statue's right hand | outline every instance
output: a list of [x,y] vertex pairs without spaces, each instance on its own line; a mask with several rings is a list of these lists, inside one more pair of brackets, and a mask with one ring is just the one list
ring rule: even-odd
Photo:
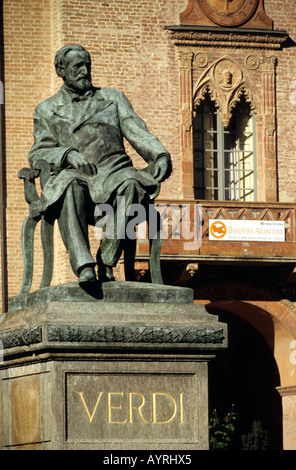
[[97,173],[97,169],[95,165],[85,161],[85,160],[84,156],[75,150],[72,150],[68,153],[67,158],[67,162],[76,170],[87,175],[91,176]]

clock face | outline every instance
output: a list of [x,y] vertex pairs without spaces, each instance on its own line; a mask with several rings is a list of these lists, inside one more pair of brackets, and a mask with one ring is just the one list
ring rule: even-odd
[[251,17],[255,10],[258,4],[259,0],[198,0],[198,4],[205,15],[212,21],[217,24],[221,26],[237,26],[245,22]]

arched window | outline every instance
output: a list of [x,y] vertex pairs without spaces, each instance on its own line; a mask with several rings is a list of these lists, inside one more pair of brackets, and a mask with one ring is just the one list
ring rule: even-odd
[[195,198],[209,200],[252,201],[257,201],[257,166],[256,143],[256,120],[243,95],[233,111],[229,126],[225,129],[218,111],[208,93],[205,98],[196,109],[193,123],[194,135],[194,186]]

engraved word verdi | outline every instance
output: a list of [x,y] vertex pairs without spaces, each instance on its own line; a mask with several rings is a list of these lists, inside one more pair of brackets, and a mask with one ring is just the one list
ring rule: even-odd
[[[104,407],[103,415],[107,423],[120,424],[128,423],[132,425],[135,421],[135,413],[139,417],[141,421],[145,423],[162,424],[168,423],[177,418],[183,424],[183,392],[179,393],[178,398],[174,398],[170,393],[162,392],[151,392],[151,404],[147,414],[147,400],[144,394],[139,392],[125,392],[120,391],[103,393],[101,390],[98,394],[93,411],[89,409],[84,397],[84,394],[81,390],[78,394],[91,424],[98,409],[101,401],[101,408]],[[143,407],[145,411],[145,418],[143,415]]]
[[198,428],[197,421],[199,409],[196,378],[195,374],[147,374],[135,373],[95,374],[67,374],[66,388],[67,404],[67,432],[68,440],[81,442],[90,440],[108,441],[121,440],[143,440],[166,439],[182,441],[195,440]]

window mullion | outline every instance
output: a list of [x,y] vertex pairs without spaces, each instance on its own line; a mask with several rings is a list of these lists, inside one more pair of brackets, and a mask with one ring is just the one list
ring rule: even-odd
[[224,156],[224,126],[221,119],[219,112],[217,112],[217,142],[218,164],[218,199],[220,200],[224,200],[225,198],[225,178],[224,171],[225,173]]
[[256,159],[257,153],[257,126],[256,119],[253,114],[252,118],[252,122],[253,142],[253,163],[254,179],[253,177],[254,185],[254,196],[255,202],[258,198],[258,175],[257,170],[258,172],[257,161],[257,157]]
[[243,193],[244,195],[243,181],[245,181],[245,176],[244,169],[242,165],[243,160],[245,155],[244,152],[245,152],[245,148],[241,149],[240,143],[241,139],[241,136],[239,126],[239,122],[237,118],[236,121],[236,128],[235,151],[235,183],[236,187],[235,200],[241,200],[241,197]]

